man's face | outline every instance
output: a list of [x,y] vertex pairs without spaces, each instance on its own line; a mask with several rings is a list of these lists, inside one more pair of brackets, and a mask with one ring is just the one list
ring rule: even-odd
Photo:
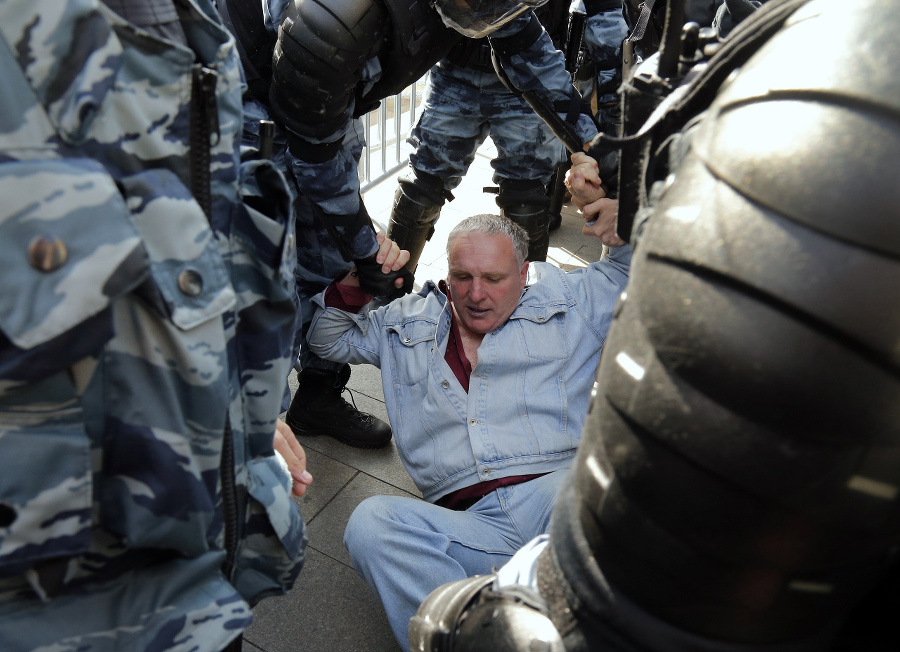
[[504,324],[516,308],[527,278],[528,261],[518,266],[512,244],[506,236],[501,234],[488,235],[473,232],[458,235],[450,248],[448,281],[456,314],[464,327],[476,333],[485,334]]

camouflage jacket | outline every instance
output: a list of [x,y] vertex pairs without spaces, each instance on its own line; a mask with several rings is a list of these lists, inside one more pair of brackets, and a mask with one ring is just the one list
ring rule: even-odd
[[271,453],[273,433],[288,370],[293,323],[293,223],[284,178],[266,161],[239,163],[238,148],[242,120],[240,77],[232,39],[220,24],[211,0],[176,0],[189,47],[161,40],[131,26],[93,0],[0,0],[0,375],[0,650],[108,651],[221,650],[250,622],[253,601],[291,586],[303,561],[306,529]]

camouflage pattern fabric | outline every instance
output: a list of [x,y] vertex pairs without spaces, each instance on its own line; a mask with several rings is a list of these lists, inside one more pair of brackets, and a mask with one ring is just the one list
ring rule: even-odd
[[[161,40],[131,26],[94,0],[0,0],[0,283],[0,650],[68,652],[222,650],[250,622],[252,602],[291,587],[303,561],[305,527],[272,453],[272,438],[287,371],[295,314],[293,282],[293,219],[284,178],[268,161],[239,164],[237,144],[242,120],[240,76],[234,46],[209,0],[180,0],[176,3],[189,48]],[[227,432],[234,462],[220,467]],[[209,139],[199,137],[197,123],[209,126]],[[234,500],[223,498],[233,480]]]
[[622,44],[628,34],[628,27],[620,8],[596,14],[587,18],[585,26],[584,41],[588,55],[595,66],[598,95],[597,101],[601,104],[617,100],[616,90],[621,80]]
[[[628,25],[623,14],[623,9],[619,7],[588,16],[585,23],[583,38],[583,46],[590,64],[584,67],[590,72],[576,74],[579,89],[586,98],[591,97],[596,89],[597,93],[596,101],[598,107],[597,118],[602,130],[609,133],[617,133],[620,121],[617,90],[621,83],[622,61],[622,45],[628,34]],[[573,0],[569,10],[585,12],[585,5],[583,0]]]
[[585,26],[584,40],[589,58],[594,62],[597,94],[597,118],[602,130],[617,135],[621,121],[618,90],[622,80],[622,45],[628,34],[628,27],[621,9],[617,9],[596,14],[587,18]]
[[[345,261],[334,244],[333,238],[314,209],[310,200],[299,188],[314,182],[306,178],[320,167],[304,163],[291,154],[286,145],[284,132],[276,123],[272,151],[272,163],[285,174],[293,201],[296,237],[296,264],[294,271],[297,307],[297,328],[294,336],[292,361],[298,370],[305,368],[339,372],[345,365],[320,358],[311,353],[305,344],[305,335],[317,307],[309,300],[330,284],[333,279],[344,276],[352,267],[353,263]],[[359,180],[357,170],[363,147],[363,126],[360,120],[354,120],[344,140],[344,146],[338,155],[344,160],[343,169],[352,164],[353,172],[345,190],[359,201]],[[245,95],[243,147],[247,150],[256,148],[259,140],[259,120],[271,120],[267,106]],[[281,409],[288,410],[291,396],[285,389]],[[333,198],[337,204],[347,200],[345,196]],[[322,200],[320,208],[334,205]],[[323,168],[331,170],[333,163],[329,162]]]
[[538,117],[524,100],[508,91],[494,72],[483,72],[473,68],[461,67],[444,59],[431,69],[425,92],[424,109],[410,139],[416,149],[410,156],[410,164],[416,169],[442,178],[445,189],[451,190],[457,187],[474,158],[478,148],[489,134],[497,149],[497,155],[491,162],[494,172],[493,180],[498,184],[501,179],[522,180],[538,180],[546,186],[561,155],[561,145],[547,125]]

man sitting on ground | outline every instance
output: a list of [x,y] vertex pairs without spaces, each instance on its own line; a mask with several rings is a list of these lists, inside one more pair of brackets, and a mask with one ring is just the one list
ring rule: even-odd
[[[386,406],[401,459],[426,500],[389,496],[370,496],[355,509],[346,528],[345,541],[354,565],[382,601],[397,640],[408,650],[408,624],[422,600],[438,585],[502,566],[525,542],[548,529],[551,510],[558,487],[575,455],[601,350],[618,296],[627,283],[631,246],[611,247],[608,257],[569,274],[547,263],[531,263],[532,279],[529,285],[528,236],[521,227],[497,215],[477,215],[461,222],[447,238],[449,273],[446,282],[428,282],[420,293],[408,295],[379,308],[363,308],[372,298],[359,291],[353,272],[314,299],[320,305],[307,339],[316,354],[333,361],[373,364],[381,368]],[[379,234],[384,270],[400,269],[408,254]]]

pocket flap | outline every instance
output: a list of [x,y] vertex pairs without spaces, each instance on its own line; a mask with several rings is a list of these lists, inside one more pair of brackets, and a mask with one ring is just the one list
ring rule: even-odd
[[402,344],[408,347],[412,347],[424,341],[435,339],[437,324],[430,320],[414,319],[399,324],[387,326],[388,330],[394,331]]
[[195,327],[233,307],[237,301],[225,264],[219,251],[205,214],[188,189],[174,173],[165,169],[150,169],[121,179],[120,184],[129,209],[149,256],[153,280],[158,296],[144,296],[179,328],[185,330]]
[[0,207],[0,329],[18,348],[29,349],[59,336],[104,310],[112,299],[129,291],[144,279],[148,269],[146,255],[125,203],[113,180],[99,163],[90,159],[67,159],[11,162],[0,166],[0,194],[4,199]]

